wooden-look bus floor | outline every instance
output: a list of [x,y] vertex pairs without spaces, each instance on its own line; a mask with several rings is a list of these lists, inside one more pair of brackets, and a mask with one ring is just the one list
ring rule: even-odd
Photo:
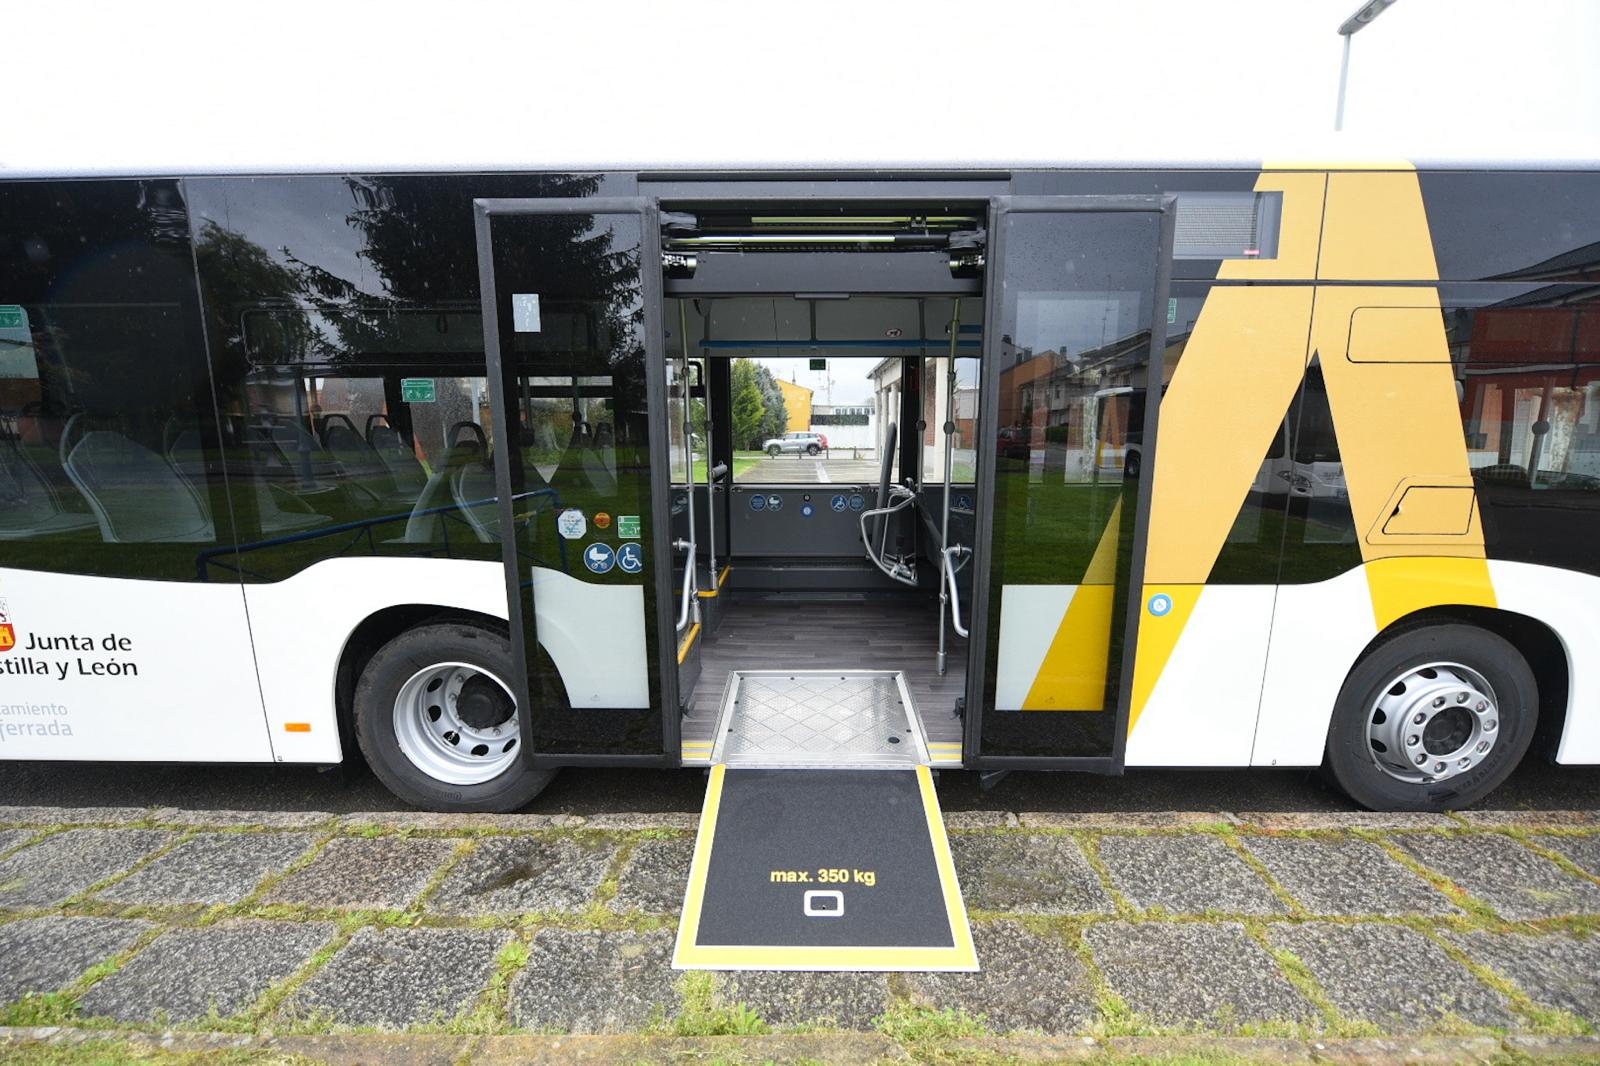
[[712,739],[729,675],[734,670],[829,669],[902,671],[928,742],[961,740],[961,721],[953,711],[965,688],[967,641],[947,631],[948,671],[942,678],[937,671],[938,603],[877,602],[782,603],[727,601],[716,633],[700,645],[700,676],[688,701],[689,711],[681,727],[684,741]]

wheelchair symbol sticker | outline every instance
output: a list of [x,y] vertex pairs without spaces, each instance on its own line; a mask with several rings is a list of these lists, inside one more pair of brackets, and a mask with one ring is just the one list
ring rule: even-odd
[[961,510],[968,511],[972,510],[972,500],[970,496],[964,494],[957,496],[956,507]]
[[642,571],[643,564],[642,546],[637,543],[624,543],[617,551],[617,565],[625,574],[636,574]]
[[1148,601],[1148,610],[1154,617],[1161,617],[1166,615],[1171,611],[1173,604],[1171,598],[1165,594],[1156,594]]
[[830,506],[833,511],[837,513],[842,513],[847,509],[848,503],[846,496],[842,494],[835,494],[830,501]]
[[583,554],[584,563],[589,571],[596,574],[606,574],[615,566],[616,558],[612,548],[605,543],[593,542],[586,547]]
[[767,502],[765,495],[757,494],[750,497],[750,508],[754,511],[758,512],[764,510]]

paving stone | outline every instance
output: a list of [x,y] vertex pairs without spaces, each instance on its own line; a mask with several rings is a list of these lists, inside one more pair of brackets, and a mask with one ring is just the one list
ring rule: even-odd
[[1280,971],[1273,958],[1236,923],[1111,923],[1096,924],[1085,931],[1085,939],[1112,990],[1119,994],[1132,1010],[1164,1025],[1237,1025],[1254,1021],[1310,1019],[1316,1012]]
[[1600,826],[1600,810],[1515,809],[1511,810],[1468,810],[1455,812],[1455,817],[1474,827],[1489,828],[1518,827],[1523,828],[1592,828]]
[[742,1003],[771,1025],[785,1027],[807,1025],[862,1031],[873,1029],[874,1020],[887,1010],[890,1001],[887,976],[877,973],[783,972],[742,971],[721,974],[721,999],[731,1003]]
[[135,807],[108,807],[18,806],[0,806],[0,823],[45,826],[78,825],[106,825],[142,821],[149,817],[151,808]]
[[206,1018],[214,1011],[217,1017],[232,1016],[251,1007],[272,984],[293,975],[336,931],[334,924],[236,920],[206,927],[173,929],[162,935],[113,974],[93,986],[78,1002],[81,1013],[130,1022],[183,1022]]
[[1541,834],[1533,838],[1538,845],[1561,854],[1593,875],[1600,876],[1600,835],[1566,836]]
[[1519,986],[1534,1002],[1568,1011],[1592,1022],[1600,1021],[1600,939],[1593,936],[1580,940],[1560,933],[1538,936],[1478,931],[1464,934],[1446,933],[1446,938],[1459,946],[1476,961],[1485,964]]
[[695,842],[693,837],[647,840],[639,842],[619,879],[618,892],[611,905],[618,911],[636,910],[653,913],[676,913],[682,909]]
[[1239,820],[1234,814],[1222,811],[1150,811],[1032,812],[1023,811],[1017,815],[1019,824],[1024,828],[1070,830],[1095,830],[1110,831],[1134,829],[1173,829],[1238,824]]
[[9,830],[0,830],[0,854],[7,852],[35,835],[36,831],[32,829],[11,829]]
[[59,990],[91,967],[125,950],[152,925],[144,921],[108,918],[48,916],[0,924],[0,1004],[15,1000],[30,992],[45,993]]
[[1014,921],[998,921],[974,923],[973,932],[981,973],[912,973],[902,977],[915,1001],[938,1010],[961,1010],[974,1017],[981,1016],[990,1029],[1000,1032],[1034,1028],[1051,1034],[1077,1031],[1096,1016],[1095,998],[1087,971],[1071,946],[1060,938],[1035,934]]
[[205,827],[255,827],[281,829],[308,829],[332,822],[337,816],[329,812],[311,811],[275,811],[215,809],[190,809],[171,807],[158,807],[147,813],[150,820],[166,825]]
[[552,817],[548,815],[530,814],[478,814],[444,813],[402,810],[400,811],[358,812],[342,815],[339,820],[340,826],[347,829],[357,829],[375,826],[384,828],[454,832],[469,830],[499,830],[522,831],[552,828]]
[[1179,836],[1105,836],[1099,840],[1099,854],[1117,888],[1133,905],[1145,909],[1159,907],[1173,913],[1198,913],[1208,911],[1244,914],[1281,914],[1287,910],[1257,873],[1225,841],[1205,833]]
[[1396,861],[1380,847],[1364,840],[1281,837],[1248,837],[1244,844],[1290,894],[1313,914],[1358,915],[1458,914],[1461,910],[1417,875]]
[[545,1028],[576,1033],[636,1031],[654,1021],[671,1019],[681,1007],[677,976],[670,966],[675,934],[667,930],[644,932],[543,929],[534,936],[527,965],[512,981],[510,997],[511,1022],[520,1028]]
[[954,835],[950,837],[954,861],[968,906],[977,909],[1036,914],[1111,913],[1114,904],[1076,842],[1072,837],[1031,833],[1008,834]]
[[1576,877],[1508,837],[1493,833],[1458,836],[1426,834],[1395,836],[1397,842],[1426,865],[1443,874],[1471,894],[1483,900],[1508,919],[1521,920],[1584,913],[1600,913],[1600,885]]
[[593,843],[564,838],[555,840],[518,837],[483,839],[477,849],[458,862],[428,904],[428,908],[442,913],[470,915],[517,912],[577,911],[588,905],[606,873],[617,846],[611,842]]
[[447,1022],[472,1006],[493,975],[498,954],[511,937],[500,931],[447,928],[369,928],[360,929],[349,943],[292,995],[283,1012],[297,1018],[322,1018],[334,1024],[393,1028]]
[[302,856],[315,840],[309,833],[264,832],[260,833],[201,833],[100,894],[100,898],[117,902],[230,904],[240,902],[251,894],[265,877],[280,870]]
[[1336,1007],[1347,1016],[1376,1023],[1389,1030],[1410,1031],[1426,1029],[1443,1022],[1462,1020],[1488,1026],[1516,1027],[1520,1025],[1503,997],[1450,958],[1438,944],[1415,930],[1383,923],[1334,924],[1316,923],[1270,929],[1268,936],[1273,945],[1291,950],[1311,971]]
[[1459,825],[1449,815],[1437,813],[1349,811],[1275,811],[1271,812],[1242,812],[1237,816],[1243,824],[1270,831],[1331,830],[1365,829],[1370,830],[1421,829],[1430,828],[1455,828]]
[[121,872],[174,839],[174,833],[155,830],[82,829],[59,833],[21,851],[0,862],[0,907],[48,906],[60,903],[108,877]]
[[395,836],[372,838],[337,838],[329,842],[310,864],[276,884],[263,898],[268,902],[282,902],[356,910],[403,909],[418,897],[435,873],[455,851],[456,841],[435,839],[411,839]]

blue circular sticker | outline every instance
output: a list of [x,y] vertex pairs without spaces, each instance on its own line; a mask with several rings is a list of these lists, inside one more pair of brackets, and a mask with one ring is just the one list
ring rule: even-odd
[[764,510],[766,506],[766,496],[757,494],[750,497],[749,505],[751,509],[758,512]]
[[849,499],[848,504],[850,509],[855,512],[860,512],[864,510],[865,506],[865,498],[860,494],[852,494]]
[[617,566],[626,574],[636,574],[641,572],[643,567],[643,555],[641,546],[638,542],[623,543],[617,550]]
[[956,506],[962,510],[972,510],[972,501],[970,496],[963,494],[957,497]]
[[1158,593],[1150,598],[1148,605],[1148,610],[1153,616],[1160,617],[1164,616],[1170,612],[1173,606],[1171,598],[1167,595]]
[[774,493],[767,498],[767,509],[775,512],[781,510],[783,503],[783,497]]
[[589,571],[596,574],[604,574],[609,572],[615,564],[615,554],[610,546],[601,542],[593,542],[586,546],[583,555],[584,562]]
[[846,496],[842,494],[836,494],[830,498],[830,507],[834,512],[841,513],[847,509],[848,503]]
[[806,503],[802,505],[801,512],[802,516],[808,518],[814,514],[814,506],[810,503]]

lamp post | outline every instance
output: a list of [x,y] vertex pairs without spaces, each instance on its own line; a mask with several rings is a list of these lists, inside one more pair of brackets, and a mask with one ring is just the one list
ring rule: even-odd
[[1339,26],[1338,33],[1343,39],[1343,45],[1340,76],[1336,109],[1335,131],[1342,131],[1351,43],[1353,35],[1376,19],[1381,13],[1394,4],[1397,0],[1369,0]]

